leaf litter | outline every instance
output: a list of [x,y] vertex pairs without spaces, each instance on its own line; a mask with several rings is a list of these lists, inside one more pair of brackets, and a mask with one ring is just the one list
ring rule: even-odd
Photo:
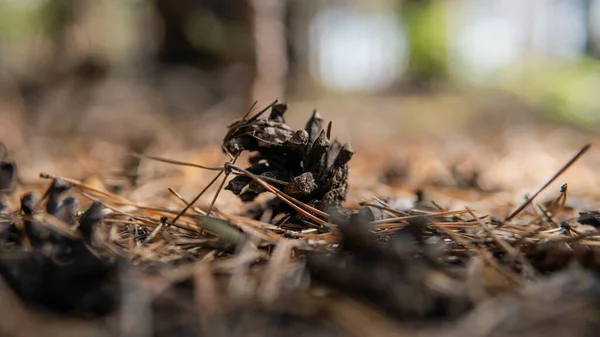
[[[275,102],[256,114],[234,121],[228,128],[221,147],[229,159],[220,167],[211,167],[143,154],[135,154],[124,170],[130,172],[145,159],[217,172],[211,183],[189,202],[171,187],[168,191],[180,208],[138,204],[117,193],[75,179],[43,173],[39,176],[50,183],[44,191],[18,183],[16,168],[3,144],[0,148],[0,291],[5,302],[2,311],[21,312],[0,318],[0,331],[7,335],[36,335],[61,330],[61,335],[212,336],[264,335],[269,336],[404,336],[421,335],[444,336],[526,336],[593,335],[598,323],[600,300],[598,211],[581,209],[578,217],[568,218],[568,186],[563,184],[555,199],[542,203],[536,198],[590,148],[586,144],[537,192],[509,211],[486,215],[472,208],[449,209],[427,197],[428,190],[416,190],[415,196],[401,200],[378,195],[351,208],[346,205],[352,148],[331,138],[332,123],[325,126],[323,117],[315,111],[303,129],[295,130],[285,123],[286,104]],[[231,192],[247,205],[241,214],[214,207],[221,188]],[[207,208],[195,204],[224,173],[224,178]],[[243,152],[250,153],[247,169],[235,163]],[[458,186],[483,192],[476,179]],[[19,324],[6,325],[6,319],[18,320]]]

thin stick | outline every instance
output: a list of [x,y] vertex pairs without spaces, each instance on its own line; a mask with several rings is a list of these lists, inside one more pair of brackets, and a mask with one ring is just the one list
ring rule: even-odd
[[542,211],[543,214],[538,215],[532,222],[535,223],[541,220],[542,216],[546,216],[550,220],[554,221],[552,218],[558,215],[561,211],[564,204],[563,200],[566,201],[567,185],[566,183],[561,187],[559,196],[544,210],[541,206],[537,205]]
[[143,159],[150,159],[156,161],[172,164],[183,166],[187,166],[209,170],[218,171],[222,171],[225,169],[222,167],[211,167],[193,163],[174,160],[172,159],[165,158],[143,154],[132,153],[128,153],[127,155],[138,158]]
[[255,107],[259,101],[255,100],[246,113],[243,117],[242,120],[245,120],[249,115]]
[[475,214],[469,207],[465,207],[469,214],[475,219],[476,223],[484,229],[498,244],[501,247],[509,254],[514,261],[517,261],[519,257],[518,251],[498,236],[488,227],[482,222],[478,218]]
[[408,213],[396,210],[390,206],[382,200],[376,197],[374,197],[374,201],[375,200],[382,205],[385,209],[394,214],[397,216],[407,216],[408,214]]
[[179,218],[185,213],[186,213],[188,209],[194,205],[199,199],[214,183],[221,175],[224,171],[225,170],[221,170],[211,181],[190,203],[185,206],[183,210],[178,213],[176,217],[171,222],[176,223]]
[[541,192],[551,184],[563,173],[576,161],[591,148],[591,144],[587,144],[570,160],[543,186],[531,197],[529,198],[518,208],[505,219],[505,221],[510,221],[531,203]]
[[475,245],[471,242],[467,240],[462,238],[451,231],[447,229],[442,226],[435,226],[435,221],[431,221],[434,225],[435,228],[449,236],[453,240],[464,247],[470,249],[474,251],[483,259],[498,271],[506,276],[515,284],[521,283],[518,277],[512,271],[506,269],[501,265],[491,256],[490,252],[479,247]]
[[[289,182],[287,182],[273,178],[262,176],[260,178],[268,182],[274,183],[282,185],[289,185]],[[235,175],[246,176],[244,173],[238,172],[233,172],[231,173]]]
[[90,191],[103,196],[114,200],[118,200],[122,203],[133,205],[132,202],[122,197],[112,193],[99,189],[76,180],[60,176],[58,176],[46,173],[40,173],[40,177],[46,179],[60,179],[70,183],[75,187],[85,190]]
[[274,106],[277,102],[278,104],[278,100],[277,99],[272,102],[272,103],[265,107],[265,108],[254,115],[244,122],[246,123],[246,124],[254,121],[260,117],[265,112],[270,108]]
[[155,236],[161,231],[166,222],[166,217],[162,217],[160,222],[158,226],[154,228],[154,229],[150,234],[144,241],[145,244],[150,243]]
[[[168,190],[169,192],[181,201],[183,201],[185,205],[186,205],[190,204],[177,192],[171,188],[169,186]],[[203,215],[207,215],[206,212],[205,212],[194,206],[190,208],[195,211],[197,213]]]
[[[212,200],[206,213],[209,217],[211,213],[211,212],[218,197],[227,179],[231,173],[231,171],[227,171],[224,178],[218,188]],[[234,165],[237,160],[239,156],[240,155],[238,155],[233,158],[231,165]]]

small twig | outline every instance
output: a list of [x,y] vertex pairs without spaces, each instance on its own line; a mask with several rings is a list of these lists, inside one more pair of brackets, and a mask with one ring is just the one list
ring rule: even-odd
[[[434,226],[435,228],[449,236],[452,240],[468,249],[475,251],[480,257],[497,270],[504,275],[515,284],[519,284],[521,281],[515,274],[512,270],[508,270],[501,265],[491,256],[490,252],[479,247],[478,247],[469,241],[462,238],[451,231],[447,229],[442,226]],[[430,220],[431,222],[435,224],[434,220]]]
[[[549,205],[547,209],[544,210],[541,206],[538,205],[543,214],[537,216],[532,222],[535,223],[541,220],[542,215],[546,216],[547,220],[554,222],[553,217],[557,216],[562,210],[566,201],[567,184],[561,185],[559,196]],[[554,211],[556,207],[556,212]]]
[[256,99],[247,111],[245,115],[243,116],[242,120],[245,120],[249,115],[258,103],[258,102]]
[[[231,172],[231,171],[226,170],[225,172],[225,176],[222,181],[217,190],[206,213],[208,215],[210,215],[216,201],[221,191]],[[239,156],[240,155],[236,156],[235,156],[231,162],[231,165],[234,165],[237,160]]]
[[186,166],[204,169],[206,170],[221,171],[223,170],[223,167],[211,167],[193,163],[174,160],[171,159],[154,156],[143,154],[132,153],[128,153],[127,155],[138,158],[143,159],[150,159],[156,161],[182,166]]
[[[190,204],[177,192],[173,189],[169,187],[168,190],[169,192],[181,201],[186,205]],[[197,213],[203,215],[207,215],[206,212],[205,212],[198,208],[194,206],[192,206],[191,209],[195,211]]]
[[[260,178],[268,182],[275,183],[280,185],[284,185],[284,186],[289,184],[289,182],[287,182],[273,178],[264,176],[260,176]],[[247,175],[241,172],[231,172],[232,174],[240,176],[245,176]]]
[[221,170],[209,183],[199,194],[197,194],[195,198],[189,203],[180,212],[172,221],[174,223],[185,213],[186,213],[188,209],[194,205],[200,198],[214,183],[219,177],[223,174],[224,170]]
[[246,124],[248,124],[256,120],[270,108],[274,106],[274,105],[278,103],[278,100],[276,99],[270,104],[254,115],[248,119],[243,122]]
[[517,261],[519,258],[519,254],[517,250],[512,246],[498,236],[486,225],[481,221],[478,218],[473,211],[469,207],[465,207],[469,214],[475,219],[476,223],[486,231],[498,244],[501,247],[509,254],[514,261]]
[[548,209],[541,205],[537,204],[535,205],[538,207],[542,214],[539,216],[537,217],[539,218],[542,216],[544,216],[548,222],[552,223],[555,227],[560,227],[560,225],[554,220],[553,215]]
[[152,241],[152,240],[162,229],[166,223],[167,219],[167,217],[162,217],[160,220],[159,225],[156,227],[154,229],[150,234],[144,241],[145,245],[146,244]]
[[122,203],[129,204],[133,204],[128,200],[115,194],[102,190],[86,184],[77,180],[72,179],[60,176],[58,176],[46,173],[40,173],[40,177],[44,179],[60,179],[70,183],[75,187],[95,193],[114,200],[118,200]]
[[551,184],[563,173],[576,161],[584,154],[588,151],[592,144],[587,144],[555,174],[551,179],[536,192],[533,196],[529,198],[518,208],[513,212],[505,219],[507,222],[512,220],[516,216],[532,202],[541,192]]
[[407,216],[408,214],[408,213],[396,210],[390,206],[382,200],[376,197],[374,197],[374,201],[375,200],[382,205],[385,209],[394,214],[397,216]]

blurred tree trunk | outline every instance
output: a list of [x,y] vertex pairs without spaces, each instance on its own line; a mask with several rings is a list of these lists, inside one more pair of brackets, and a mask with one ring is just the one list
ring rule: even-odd
[[445,5],[440,0],[404,0],[401,7],[401,16],[403,20],[407,38],[409,51],[409,63],[404,82],[410,86],[422,87],[446,79],[447,75],[447,51],[446,34]]
[[597,19],[594,15],[592,8],[593,0],[582,0],[585,12],[586,36],[585,52],[587,56],[598,59],[600,56],[600,47],[598,41],[599,36],[594,33],[594,20]]
[[252,86],[252,79],[247,77],[253,77],[255,72],[255,46],[252,38],[254,29],[253,24],[252,8],[248,0],[232,0],[228,1],[214,0],[153,0],[159,22],[157,65],[161,68],[179,65],[191,66],[201,70],[214,79],[222,82],[203,83],[214,92],[218,101],[228,96],[241,96],[246,103],[250,101]]
[[256,62],[257,71],[253,86],[253,98],[261,102],[265,102],[270,101],[276,98],[284,99],[286,77],[288,69],[288,47],[286,37],[286,31],[285,0],[251,0],[254,14],[254,34]]
[[162,63],[191,64],[209,68],[214,67],[218,60],[218,56],[205,52],[194,47],[186,34],[186,28],[192,15],[198,10],[200,1],[194,0],[181,0],[177,1],[167,0],[154,0],[157,13],[162,21],[162,35],[159,44],[158,57],[158,61]]

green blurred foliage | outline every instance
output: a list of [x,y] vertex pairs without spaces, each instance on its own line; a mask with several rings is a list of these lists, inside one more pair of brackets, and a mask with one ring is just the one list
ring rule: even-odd
[[600,63],[595,59],[581,57],[570,61],[551,62],[539,60],[532,62],[519,74],[514,76],[503,85],[504,89],[520,95],[533,105],[539,107],[550,117],[558,121],[575,123],[585,127],[592,128],[600,122],[600,101],[598,97],[598,88],[600,88]]
[[52,8],[51,1],[46,1],[34,2],[26,4],[20,4],[16,1],[0,1],[0,37],[5,43],[10,42],[17,41],[24,38],[30,37],[43,31],[45,25],[49,23],[49,19],[53,17],[50,12]]
[[409,52],[409,62],[406,76],[411,80],[424,80],[426,81],[446,79],[448,72],[448,66],[446,20],[446,14],[447,6],[443,1],[425,0],[411,0],[404,1],[401,7],[401,17],[403,21],[407,37]]

